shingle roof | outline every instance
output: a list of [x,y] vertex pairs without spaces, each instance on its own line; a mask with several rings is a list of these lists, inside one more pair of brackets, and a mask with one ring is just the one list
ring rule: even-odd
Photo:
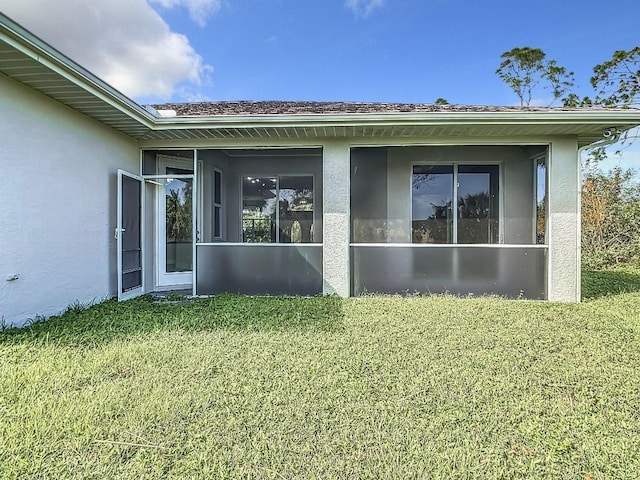
[[546,112],[555,111],[579,111],[583,109],[536,107],[484,106],[401,103],[347,102],[282,101],[212,101],[210,102],[172,103],[152,105],[156,110],[174,110],[179,117],[189,116],[248,115],[281,115],[304,114],[361,114],[384,113],[430,113],[459,112],[463,113],[472,112],[507,112],[530,111]]

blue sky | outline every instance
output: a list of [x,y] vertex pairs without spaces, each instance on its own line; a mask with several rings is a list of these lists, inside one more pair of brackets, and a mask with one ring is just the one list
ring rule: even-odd
[[617,1],[613,19],[603,3],[589,0],[521,1],[385,0],[365,13],[365,1],[355,10],[340,0],[227,0],[202,28],[195,24],[185,9],[157,9],[171,28],[186,35],[195,49],[213,69],[210,75],[211,84],[202,86],[199,92],[203,98],[227,100],[242,99],[335,100],[414,102],[430,102],[442,96],[452,103],[475,104],[514,104],[518,99],[494,74],[502,52],[516,46],[541,47],[548,56],[575,72],[582,92],[591,94],[588,80],[593,66],[609,58],[614,50],[631,48],[639,44],[640,1]]
[[[141,103],[202,100],[287,100],[429,102],[444,96],[450,103],[516,105],[517,97],[494,75],[502,52],[518,46],[542,47],[549,58],[575,72],[579,94],[592,94],[588,81],[594,65],[610,58],[615,49],[629,49],[640,44],[640,1],[618,0],[613,9],[596,0],[534,0],[530,1],[482,0],[99,0],[0,0],[0,10],[117,88]],[[539,92],[536,103],[544,106],[550,102],[546,92]]]

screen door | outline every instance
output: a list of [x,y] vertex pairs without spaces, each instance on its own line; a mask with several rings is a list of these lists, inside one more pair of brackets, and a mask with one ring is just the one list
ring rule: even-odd
[[143,294],[143,252],[142,223],[143,213],[142,178],[122,170],[118,170],[118,200],[117,223],[115,234],[117,240],[118,272],[118,301],[125,300]]

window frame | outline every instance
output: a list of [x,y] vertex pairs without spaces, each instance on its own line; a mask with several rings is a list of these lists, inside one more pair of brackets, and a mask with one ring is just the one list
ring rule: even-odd
[[[504,162],[503,160],[477,162],[471,161],[414,161],[410,163],[409,188],[409,216],[411,223],[410,227],[411,235],[411,242],[413,245],[413,183],[414,167],[453,166],[452,195],[452,205],[455,201],[455,213],[453,217],[452,235],[453,239],[452,243],[435,243],[432,245],[504,245]],[[467,244],[458,242],[458,177],[460,165],[481,167],[486,166],[498,166],[498,214],[497,218],[498,224],[498,238],[496,243],[479,243]]]

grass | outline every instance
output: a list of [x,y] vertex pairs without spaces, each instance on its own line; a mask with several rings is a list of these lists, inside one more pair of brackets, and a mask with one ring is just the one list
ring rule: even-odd
[[330,297],[308,299],[221,297],[185,304],[156,304],[145,298],[123,303],[106,302],[87,309],[71,308],[64,316],[20,330],[8,330],[0,334],[0,478],[571,478],[584,479],[637,478],[640,464],[640,274],[630,269],[611,273],[587,273],[584,289],[587,302],[577,305],[481,298],[463,299],[450,297],[341,299]]

